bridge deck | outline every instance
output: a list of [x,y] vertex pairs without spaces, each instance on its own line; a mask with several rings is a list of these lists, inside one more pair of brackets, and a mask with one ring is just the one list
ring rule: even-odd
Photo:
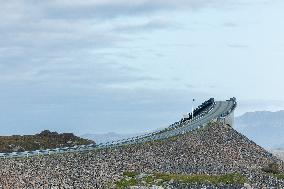
[[169,127],[164,129],[159,132],[154,132],[147,135],[129,139],[117,141],[109,144],[95,145],[84,145],[76,147],[72,147],[68,148],[68,147],[57,149],[44,150],[38,151],[40,150],[29,152],[21,152],[5,153],[7,154],[0,153],[0,158],[13,157],[20,157],[40,155],[46,155],[55,153],[76,152],[86,151],[104,148],[108,148],[145,142],[150,141],[165,139],[171,137],[183,134],[199,128],[212,120],[215,120],[221,117],[225,117],[231,112],[235,110],[236,104],[235,98],[225,101],[216,101],[212,107],[204,113],[202,113],[196,116],[191,120],[182,123],[177,127]]

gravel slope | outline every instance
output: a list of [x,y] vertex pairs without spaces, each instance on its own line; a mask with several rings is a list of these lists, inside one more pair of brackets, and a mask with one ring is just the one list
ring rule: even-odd
[[204,128],[185,135],[166,140],[110,149],[98,150],[82,154],[75,153],[20,159],[12,159],[0,160],[0,185],[10,188],[27,188],[31,187],[38,188],[57,188],[61,187],[70,188],[108,188],[109,183],[121,179],[123,171],[135,171],[141,173],[161,172],[191,174],[222,174],[239,172],[247,177],[256,188],[264,186],[271,187],[284,188],[284,181],[263,174],[259,169],[272,161],[278,164],[283,171],[283,162],[279,160],[274,156],[229,126],[213,123]]

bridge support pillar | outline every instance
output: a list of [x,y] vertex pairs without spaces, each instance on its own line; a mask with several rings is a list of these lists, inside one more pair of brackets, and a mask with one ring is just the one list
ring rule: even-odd
[[216,120],[219,122],[223,124],[230,125],[232,128],[234,125],[234,111],[231,112],[231,113],[224,117],[220,117]]
[[231,126],[232,128],[234,125],[234,111],[233,111],[227,116],[226,116],[225,120],[225,124],[227,124]]

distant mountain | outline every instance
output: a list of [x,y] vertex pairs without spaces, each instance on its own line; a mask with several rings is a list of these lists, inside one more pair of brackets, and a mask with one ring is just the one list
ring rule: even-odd
[[72,133],[65,133],[59,134],[56,132],[50,132],[49,130],[45,130],[41,132],[41,133],[33,135],[20,135],[4,136],[0,136],[0,152],[26,151],[40,150],[44,149],[48,149],[62,147],[71,147],[77,145],[84,145],[96,143],[94,141],[81,138],[77,136],[76,136]]
[[281,111],[273,112],[265,111],[249,112],[241,116],[235,118],[235,129],[242,133],[254,141],[258,144],[267,149],[284,149],[284,112],[283,110]]
[[81,137],[87,139],[95,141],[97,144],[102,143],[109,142],[122,139],[129,138],[135,136],[141,135],[141,133],[139,134],[120,134],[112,132],[108,132],[110,133],[96,134],[87,134],[81,135]]

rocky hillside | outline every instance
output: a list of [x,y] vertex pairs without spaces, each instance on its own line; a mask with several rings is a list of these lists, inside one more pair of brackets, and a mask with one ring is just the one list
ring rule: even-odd
[[42,149],[46,149],[69,146],[69,147],[77,145],[89,144],[94,143],[93,141],[84,139],[76,136],[72,133],[65,133],[59,134],[56,132],[50,132],[49,130],[45,130],[38,134],[34,135],[26,135],[0,136],[0,152],[26,151],[29,151]]
[[[48,187],[77,188],[127,188],[135,186],[141,187],[146,185],[161,184],[159,187],[172,188],[203,188],[207,185],[212,188],[240,188],[246,184],[256,188],[269,187],[284,188],[283,173],[283,162],[244,136],[240,134],[230,127],[216,123],[212,123],[202,129],[180,136],[165,140],[136,145],[91,151],[87,153],[71,153],[39,157],[35,157],[20,159],[12,159],[0,160],[0,189],[1,185],[5,188],[26,188],[30,187],[37,188],[44,186]],[[125,178],[126,173],[130,173],[129,178]]]

